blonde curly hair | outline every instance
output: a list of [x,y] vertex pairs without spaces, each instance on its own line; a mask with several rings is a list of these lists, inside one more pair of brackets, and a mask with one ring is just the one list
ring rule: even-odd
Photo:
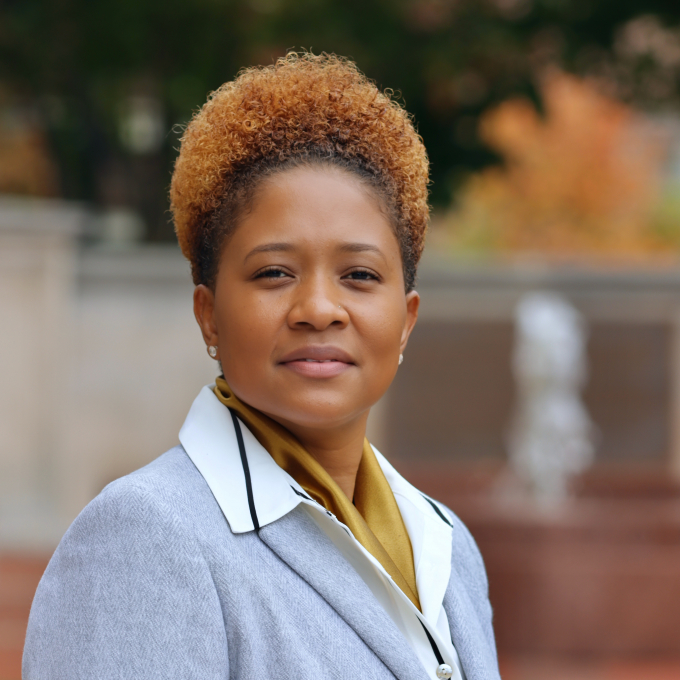
[[429,214],[427,195],[429,164],[426,151],[408,113],[392,97],[390,91],[382,92],[358,70],[352,61],[333,55],[290,52],[271,66],[246,68],[234,79],[213,92],[188,125],[182,137],[180,152],[175,165],[170,191],[171,207],[180,248],[191,264],[194,284],[214,285],[222,245],[237,223],[240,212],[263,177],[300,164],[330,164],[346,169],[373,187],[389,215],[401,247],[406,290],[414,288],[417,263],[422,253]]

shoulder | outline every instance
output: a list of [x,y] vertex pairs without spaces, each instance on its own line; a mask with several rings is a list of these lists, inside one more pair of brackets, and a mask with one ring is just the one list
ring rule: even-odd
[[105,502],[129,496],[136,497],[140,496],[152,498],[157,502],[172,506],[184,504],[197,495],[209,494],[209,490],[203,478],[181,445],[177,445],[147,465],[126,476],[118,479],[108,485],[95,500]]
[[187,519],[196,512],[196,508],[209,508],[213,510],[217,507],[207,484],[182,447],[177,445],[146,466],[107,485],[102,491],[83,511],[74,524],[77,525],[79,521],[91,520],[99,514],[123,513],[129,521],[135,522],[136,517],[147,523],[157,515],[165,517],[181,516]]
[[167,452],[145,467],[111,483],[81,512],[64,536],[53,559],[58,562],[60,556],[75,551],[107,559],[114,545],[124,546],[126,550],[117,559],[123,555],[130,559],[156,559],[177,554],[180,549],[193,550],[205,532],[223,525],[224,520],[208,486],[183,449],[179,446]]
[[[173,449],[146,467],[107,486],[80,514],[63,537],[38,587],[29,618],[24,657],[24,678],[54,677],[96,678],[131,677],[195,677],[190,668],[223,667],[225,655],[224,624],[218,596],[200,535],[195,529],[202,514],[210,525],[211,509],[192,472],[189,459],[181,449]],[[192,504],[207,511],[191,512]],[[202,677],[218,677],[205,672]]]

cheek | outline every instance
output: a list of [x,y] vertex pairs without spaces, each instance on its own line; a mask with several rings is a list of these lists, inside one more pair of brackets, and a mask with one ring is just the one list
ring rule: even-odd
[[235,367],[247,367],[252,370],[263,364],[261,360],[269,354],[281,326],[280,312],[276,308],[266,304],[256,296],[250,297],[234,295],[228,297],[218,310],[218,330],[225,357],[226,362]]
[[357,330],[362,339],[365,349],[370,355],[375,368],[384,369],[392,366],[395,352],[398,356],[403,327],[405,322],[406,314],[405,306],[402,300],[388,302],[381,306],[377,311],[374,307],[366,310],[356,321]]
[[362,386],[361,391],[364,399],[371,405],[377,402],[385,393],[395,378],[398,368],[398,359],[403,323],[405,319],[405,311],[402,306],[394,304],[388,309],[382,308],[380,313],[368,314],[357,321],[356,326],[364,348],[364,365]]

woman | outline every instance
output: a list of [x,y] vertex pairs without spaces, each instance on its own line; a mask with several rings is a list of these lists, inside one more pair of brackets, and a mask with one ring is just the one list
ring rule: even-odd
[[413,286],[428,217],[426,152],[407,114],[347,62],[337,57],[290,54],[270,68],[249,69],[214,93],[186,129],[172,182],[171,201],[179,243],[190,262],[195,285],[194,311],[210,356],[220,363],[221,377],[197,396],[179,436],[181,444],[148,466],[109,485],[78,517],[60,544],[40,584],[31,613],[24,658],[24,679],[63,678],[235,678],[498,679],[487,584],[482,559],[469,533],[450,511],[411,487],[364,438],[368,413],[393,380],[417,317],[419,298]]

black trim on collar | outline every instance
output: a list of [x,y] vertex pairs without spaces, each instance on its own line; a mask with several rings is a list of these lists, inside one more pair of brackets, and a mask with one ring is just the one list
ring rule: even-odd
[[291,485],[291,489],[293,490],[295,494],[307,500],[314,502],[313,499],[297,490],[296,488]]
[[251,476],[240,424],[235,412],[230,407],[229,409],[233,422],[241,459],[244,474],[249,508],[252,521],[255,531],[259,533],[260,526],[255,507],[253,493]]
[[452,524],[446,517],[442,512],[435,502],[431,500],[431,499],[421,492],[421,494],[426,501],[430,504],[437,514],[449,527],[453,528]]

